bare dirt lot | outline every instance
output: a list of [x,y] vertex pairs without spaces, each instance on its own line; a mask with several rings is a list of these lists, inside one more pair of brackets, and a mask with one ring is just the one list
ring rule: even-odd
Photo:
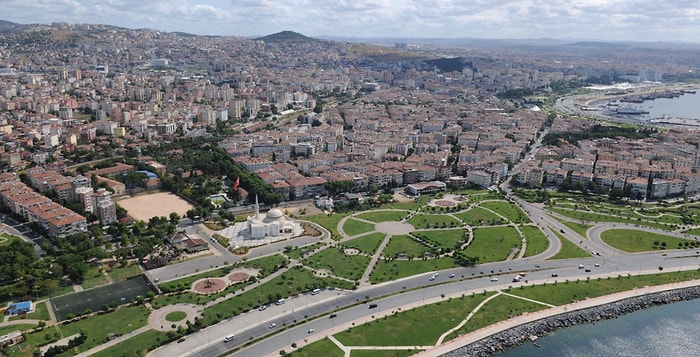
[[117,204],[128,211],[128,215],[136,220],[148,221],[152,217],[169,217],[170,213],[174,212],[183,217],[187,211],[194,207],[183,199],[171,193],[163,192],[141,195],[124,199],[118,201]]

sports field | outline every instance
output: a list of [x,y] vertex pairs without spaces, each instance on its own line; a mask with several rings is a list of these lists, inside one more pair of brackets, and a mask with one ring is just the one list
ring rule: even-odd
[[129,216],[137,220],[148,221],[153,217],[169,217],[171,213],[176,212],[181,218],[185,216],[187,211],[194,208],[190,203],[176,195],[165,192],[157,192],[159,193],[145,194],[120,200],[116,203],[127,211]]
[[140,295],[145,297],[148,291],[156,291],[150,284],[144,275],[141,275],[116,283],[65,295],[49,298],[58,321],[64,320],[70,314],[79,315],[83,313],[88,309],[94,312],[101,310],[103,305],[115,303],[121,305],[129,302],[133,299]]

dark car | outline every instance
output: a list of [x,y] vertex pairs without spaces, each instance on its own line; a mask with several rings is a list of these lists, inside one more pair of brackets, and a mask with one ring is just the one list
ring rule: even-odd
[[369,309],[372,309],[378,307],[378,305],[376,304],[370,304],[369,307]]
[[552,276],[550,277],[558,277],[558,274],[554,273],[550,275]]
[[177,343],[181,343],[185,341],[185,338],[184,337],[179,339],[178,338]]
[[337,314],[332,314],[328,316],[330,317],[328,318],[332,318],[330,319],[337,317]]

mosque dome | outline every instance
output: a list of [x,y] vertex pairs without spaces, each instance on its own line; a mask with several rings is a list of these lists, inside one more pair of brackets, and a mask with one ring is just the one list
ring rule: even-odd
[[278,209],[277,208],[273,208],[268,211],[266,215],[266,218],[270,220],[275,220],[279,219],[283,217],[283,213]]

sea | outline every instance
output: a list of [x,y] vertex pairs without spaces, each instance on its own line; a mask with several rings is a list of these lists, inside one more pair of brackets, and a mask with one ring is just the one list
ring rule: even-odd
[[600,321],[593,324],[579,325],[561,330],[536,340],[540,347],[527,343],[507,350],[495,356],[502,357],[532,357],[549,356],[586,357],[680,357],[697,356],[700,352],[700,299],[652,307],[613,319]]
[[652,100],[646,100],[642,103],[635,103],[633,106],[649,112],[649,114],[643,114],[642,118],[652,118],[673,117],[687,119],[700,119],[700,90],[696,90],[696,93],[686,93],[678,97],[672,98],[660,98]]

